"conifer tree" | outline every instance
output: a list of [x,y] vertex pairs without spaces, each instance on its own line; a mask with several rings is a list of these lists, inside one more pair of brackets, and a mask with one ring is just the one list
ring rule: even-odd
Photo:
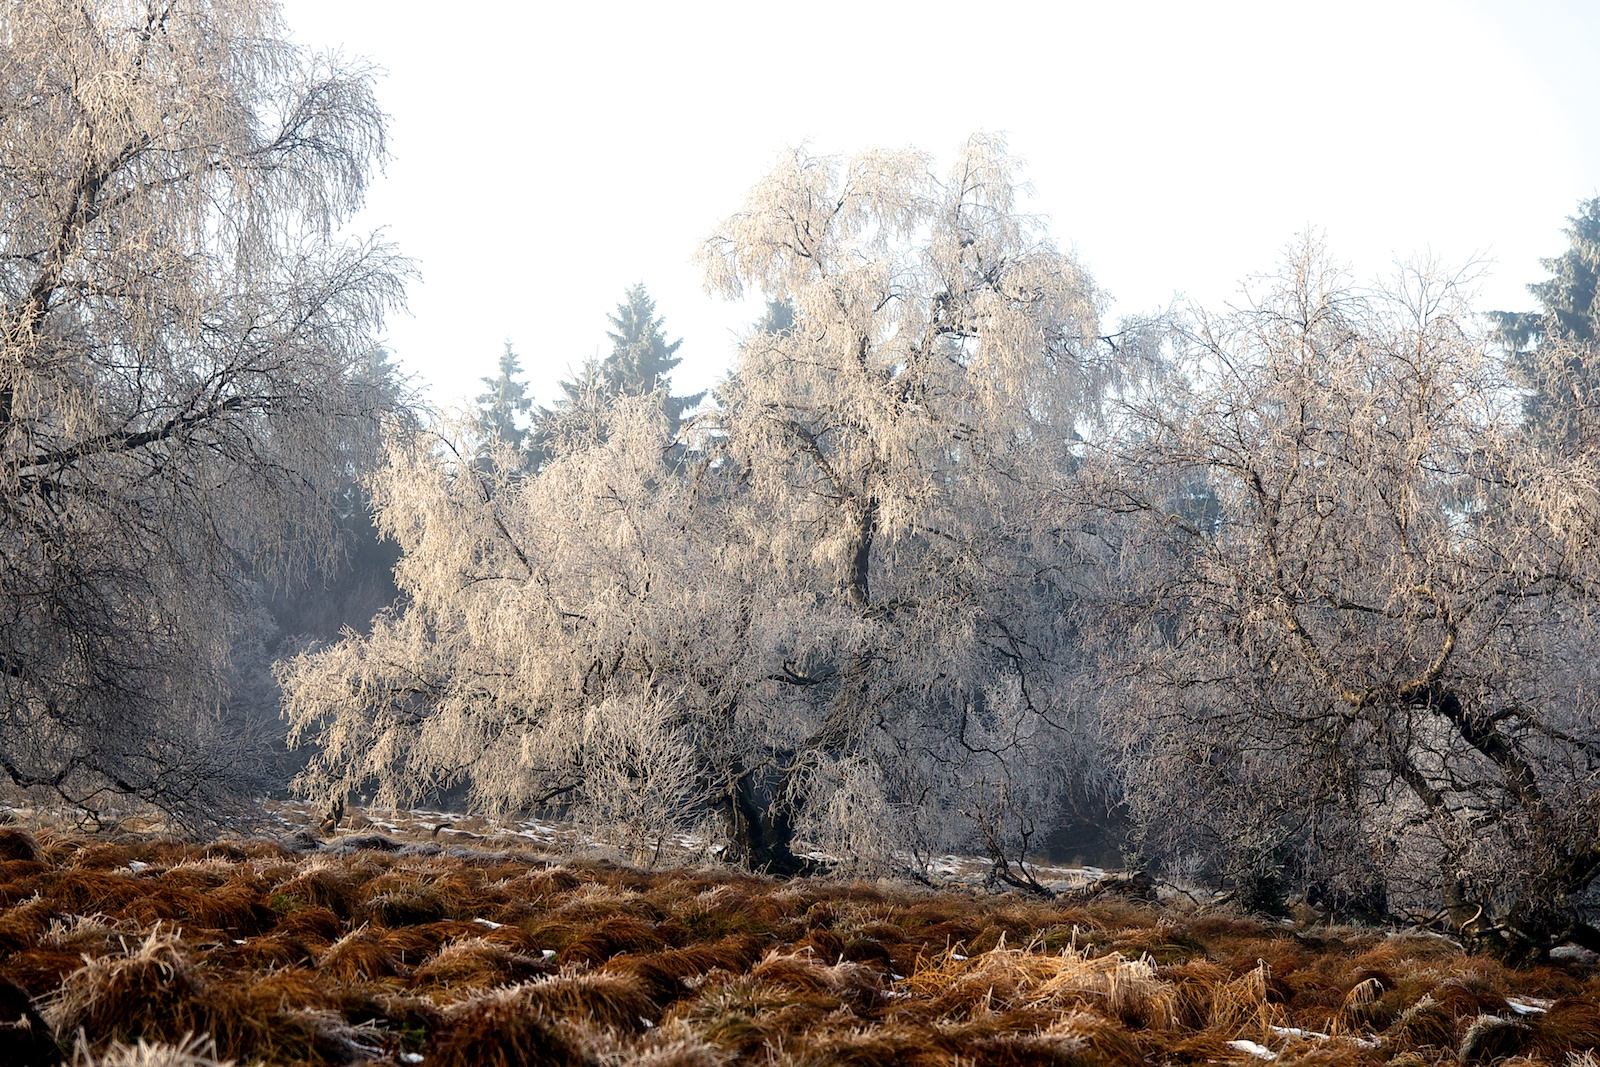
[[1551,276],[1526,286],[1540,304],[1540,311],[1489,313],[1500,341],[1511,352],[1511,371],[1529,391],[1524,410],[1531,424],[1545,437],[1570,448],[1590,432],[1583,427],[1596,423],[1600,399],[1600,270],[1600,199],[1584,200],[1564,231],[1571,243],[1561,256],[1540,260]]
[[707,391],[679,397],[670,393],[670,374],[682,360],[674,355],[683,341],[668,341],[664,332],[664,318],[656,314],[655,305],[641,282],[628,289],[616,312],[607,317],[614,328],[607,333],[614,347],[604,359],[587,359],[574,377],[557,382],[562,393],[551,407],[539,406],[526,446],[531,465],[537,470],[571,444],[603,439],[603,409],[616,398],[643,396],[664,389],[663,410],[668,438],[675,438],[681,426],[684,412],[700,403]]
[[[630,288],[615,313],[607,317],[615,328],[607,333],[614,347],[601,366],[603,391],[611,395],[643,395],[668,385],[671,373],[682,361],[675,354],[682,343],[681,339],[668,342],[663,331],[664,318],[656,314],[654,303],[641,282]],[[674,436],[681,425],[683,412],[699,403],[707,395],[703,392],[686,396],[665,396],[664,407],[669,430]]]
[[532,398],[526,394],[526,383],[518,379],[522,373],[519,360],[508,340],[500,358],[497,375],[480,379],[488,389],[476,399],[479,409],[475,421],[476,427],[486,444],[501,442],[519,449],[523,446],[527,431],[519,422],[519,417],[528,417],[533,405]]

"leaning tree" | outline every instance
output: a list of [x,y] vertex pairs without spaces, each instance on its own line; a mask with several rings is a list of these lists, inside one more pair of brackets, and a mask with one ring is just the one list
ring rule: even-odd
[[1113,709],[1129,800],[1157,841],[1213,856],[1243,886],[1286,870],[1322,891],[1395,913],[1446,915],[1463,934],[1510,957],[1529,957],[1569,937],[1600,947],[1580,904],[1600,868],[1600,713],[1597,708],[1600,456],[1558,447],[1522,422],[1520,398],[1450,282],[1418,269],[1387,291],[1357,291],[1312,243],[1236,312],[1191,318],[1168,386],[1128,403],[1093,480],[1117,552],[1098,622],[1123,679]]
[[687,823],[712,821],[737,861],[773,871],[798,869],[794,841],[803,837],[841,855],[884,855],[895,848],[972,841],[1013,858],[1034,832],[1067,761],[1075,659],[1061,606],[1069,598],[1075,541],[1059,520],[1061,489],[1072,481],[1072,442],[1109,376],[1097,331],[1099,295],[1087,275],[1017,211],[1011,164],[996,140],[974,138],[944,181],[921,153],[870,153],[842,163],[797,152],[783,161],[704,247],[709,284],[727,294],[754,287],[792,312],[744,341],[714,411],[693,421],[685,448],[672,446],[660,395],[598,402],[569,424],[554,455],[534,474],[470,469],[471,444],[449,435],[397,437],[376,485],[382,524],[400,543],[406,605],[362,636],[289,664],[284,676],[296,729],[319,745],[306,788],[374,788],[389,801],[464,782],[483,803],[512,808],[554,804],[660,835]]
[[356,208],[385,147],[369,70],[310,55],[288,43],[275,7],[265,0],[23,0],[0,11],[0,582],[0,769],[5,781],[94,808],[108,793],[135,794],[186,818],[203,814],[229,771],[213,727],[237,600],[247,577],[305,561],[335,520],[346,420],[368,416],[375,401],[359,383],[383,312],[399,298],[405,267],[381,242],[345,244],[332,233]]

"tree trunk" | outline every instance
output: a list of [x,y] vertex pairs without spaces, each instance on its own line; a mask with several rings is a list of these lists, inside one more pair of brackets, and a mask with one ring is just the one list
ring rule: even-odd
[[793,815],[781,797],[782,773],[769,765],[741,772],[723,802],[729,838],[729,860],[750,870],[785,877],[800,874],[809,866],[808,862],[793,853]]

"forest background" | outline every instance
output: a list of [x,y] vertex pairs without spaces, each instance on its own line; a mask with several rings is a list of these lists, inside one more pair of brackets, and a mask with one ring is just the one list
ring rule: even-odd
[[[449,792],[490,810],[545,810],[637,843],[693,831],[746,867],[796,874],[824,858],[918,872],[934,852],[959,847],[990,856],[998,878],[1034,888],[1024,863],[1063,822],[1089,823],[1140,865],[1233,884],[1247,902],[1276,908],[1290,886],[1350,912],[1444,919],[1473,942],[1520,960],[1569,939],[1589,944],[1600,834],[1593,670],[1600,449],[1593,404],[1600,202],[1582,199],[1526,313],[1481,311],[1468,269],[1407,260],[1377,283],[1357,279],[1309,233],[1233,305],[1118,315],[1086,266],[1031,213],[1005,137],[975,133],[947,160],[916,150],[786,151],[698,245],[704,286],[751,313],[714,392],[675,393],[676,344],[642,285],[623,292],[605,356],[580,362],[544,407],[528,396],[510,343],[475,406],[455,414],[424,410],[379,342],[415,268],[380,235],[344,237],[389,149],[372,66],[294,45],[274,8],[247,1],[17,7],[7,13],[4,363],[3,760],[12,787],[99,817],[139,799],[194,827],[285,781],[308,796],[403,805]],[[290,745],[269,759],[281,699]]]

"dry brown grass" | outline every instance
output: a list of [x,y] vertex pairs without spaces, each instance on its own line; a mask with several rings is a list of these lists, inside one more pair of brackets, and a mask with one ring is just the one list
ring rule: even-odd
[[1438,1063],[1581,1064],[1600,1044],[1600,977],[1556,965],[1511,972],[1436,937],[1365,929],[1275,925],[1227,915],[1172,912],[1141,902],[1087,905],[817,880],[786,882],[709,870],[642,872],[614,866],[549,865],[541,857],[417,855],[373,848],[302,854],[264,841],[192,845],[156,838],[83,839],[0,826],[0,976],[42,1008],[58,1035],[84,1034],[79,1063],[397,1064],[406,1053],[432,1064],[645,1064],[693,1067],[769,1064],[1260,1065],[1236,1040],[1268,1047],[1281,1067],[1432,1067]]
[[584,1067],[585,1061],[577,1047],[546,1019],[531,1011],[518,990],[512,989],[486,995],[466,1002],[450,1010],[436,1034],[429,1062],[434,1067]]

